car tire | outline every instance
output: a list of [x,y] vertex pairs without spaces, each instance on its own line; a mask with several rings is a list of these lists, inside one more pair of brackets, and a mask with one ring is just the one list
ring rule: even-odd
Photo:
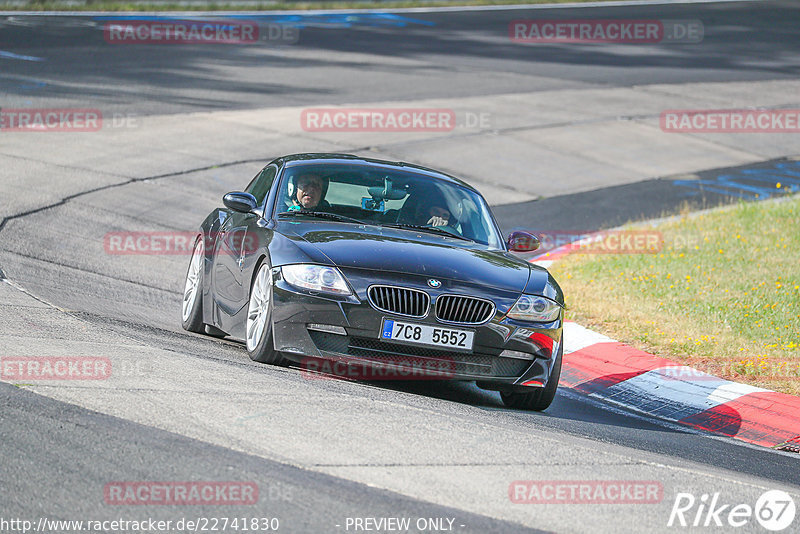
[[272,333],[272,311],[273,306],[272,291],[272,278],[271,269],[268,261],[264,260],[257,268],[250,290],[246,322],[246,342],[248,354],[251,360],[261,363],[276,365],[286,365],[287,361],[274,348]]
[[559,351],[556,357],[556,361],[547,384],[544,388],[538,389],[528,392],[500,392],[502,401],[506,407],[525,410],[542,411],[548,408],[554,399],[556,394],[561,372],[563,353],[563,339],[559,346]]
[[205,330],[203,320],[202,299],[203,277],[203,258],[205,253],[203,240],[201,235],[196,241],[187,271],[182,304],[182,326],[185,330],[196,333],[204,334]]

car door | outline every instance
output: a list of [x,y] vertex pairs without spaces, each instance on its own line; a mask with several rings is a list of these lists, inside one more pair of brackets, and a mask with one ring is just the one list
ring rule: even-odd
[[[219,314],[217,319],[221,329],[237,337],[243,335],[249,298],[250,278],[246,276],[247,256],[257,250],[259,221],[262,213],[243,213],[225,209],[228,215],[220,228],[214,268],[214,275],[216,292],[215,303]],[[256,198],[257,203],[262,210],[264,201],[277,173],[277,166],[269,165],[254,178],[245,190]]]

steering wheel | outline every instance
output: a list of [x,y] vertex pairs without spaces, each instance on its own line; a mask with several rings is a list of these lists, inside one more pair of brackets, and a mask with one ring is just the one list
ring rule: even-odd
[[428,224],[424,225],[424,226],[441,230],[443,230],[453,235],[460,237],[462,237],[460,233],[454,228],[450,226],[446,225],[442,226],[436,226]]

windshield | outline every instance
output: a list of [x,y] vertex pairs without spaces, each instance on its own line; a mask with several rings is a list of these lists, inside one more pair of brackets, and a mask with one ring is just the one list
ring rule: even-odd
[[317,164],[289,166],[283,174],[276,206],[276,214],[318,216],[347,222],[415,229],[469,240],[496,249],[502,248],[501,241],[486,202],[480,195],[459,185],[411,171],[389,169],[353,164]]

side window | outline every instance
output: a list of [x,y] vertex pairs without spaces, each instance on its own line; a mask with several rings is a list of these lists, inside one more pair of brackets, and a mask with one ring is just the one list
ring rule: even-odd
[[263,170],[259,175],[254,178],[248,186],[245,191],[253,195],[256,199],[259,206],[262,204],[270,189],[274,181],[278,167],[271,165]]

